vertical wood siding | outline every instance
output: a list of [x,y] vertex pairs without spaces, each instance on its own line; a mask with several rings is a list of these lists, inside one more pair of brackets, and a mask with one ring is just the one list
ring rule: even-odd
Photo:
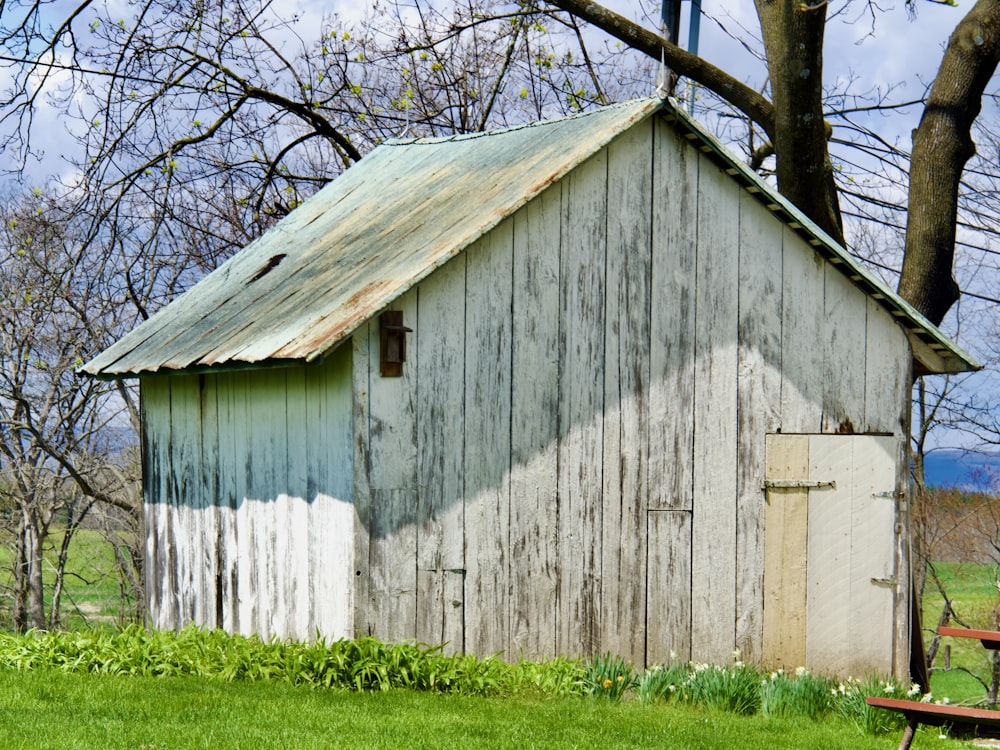
[[635,584],[646,579],[646,509],[636,500],[647,496],[650,346],[651,223],[639,218],[649,214],[652,206],[652,144],[648,129],[633,129],[608,148],[608,199],[605,309],[603,470],[600,598],[601,648],[641,665],[645,660],[644,641],[635,634],[645,631],[645,588]]
[[694,430],[694,497],[692,531],[692,650],[698,659],[714,663],[731,661],[735,643],[737,561],[736,557],[737,487],[737,352],[740,189],[723,171],[703,162],[699,176],[698,230],[695,301],[695,399],[693,412]]
[[[366,634],[447,644],[455,652],[585,656],[610,650],[642,664],[679,658],[728,662],[735,647],[751,661],[766,661],[776,648],[767,626],[782,587],[766,590],[765,569],[788,524],[800,523],[765,507],[766,435],[880,431],[904,454],[909,351],[905,336],[891,316],[861,294],[799,236],[658,118],[635,126],[394,303],[411,329],[402,378],[380,377],[377,318],[365,326],[323,366],[225,375],[150,377],[143,381],[150,605],[153,624],[172,628],[192,620],[263,635]],[[891,606],[898,667],[905,597],[897,592]],[[895,549],[895,575],[905,575],[905,549],[894,536],[883,543]],[[854,553],[833,545],[829,552],[849,570]],[[863,524],[864,507],[848,523]]]
[[556,470],[559,421],[560,366],[559,345],[559,312],[560,252],[561,225],[557,219],[562,198],[559,184],[547,191],[514,216],[514,260],[512,334],[511,399],[511,474],[510,577],[511,653],[534,659],[555,653],[559,572],[558,517],[558,478]]
[[736,645],[745,661],[758,662],[762,659],[763,607],[763,581],[758,571],[763,569],[765,549],[764,536],[765,521],[760,489],[765,476],[765,442],[760,436],[776,432],[781,426],[781,377],[782,293],[780,276],[773,271],[782,265],[782,226],[765,213],[748,204],[756,200],[746,191],[741,196],[739,257],[738,388],[738,439],[736,531],[737,586],[736,603]]
[[[765,437],[771,433],[882,429],[898,435],[908,349],[903,333],[792,230],[661,123],[649,122],[626,133],[410,293],[418,298],[419,320],[407,314],[414,354],[402,380],[381,380],[375,359],[354,358],[371,390],[356,406],[356,489],[401,483],[400,462],[414,450],[422,469],[405,506],[371,492],[370,545],[391,547],[393,570],[372,554],[370,576],[402,593],[417,585],[417,623],[374,628],[382,635],[447,641],[478,653],[589,655],[609,650],[644,664],[676,657],[727,662],[736,647],[751,661],[765,660]],[[448,555],[464,574],[463,594],[445,595]],[[392,428],[416,440],[385,451],[385,433]],[[377,395],[380,388],[398,390],[392,401]],[[379,526],[380,512],[395,520]]]
[[330,637],[353,635],[353,585],[354,581],[352,493],[350,349],[343,349],[317,368],[206,375],[147,376],[142,380],[147,472],[145,509],[147,533],[146,581],[151,625],[162,628],[178,628],[190,624],[262,635],[310,639],[318,632]]

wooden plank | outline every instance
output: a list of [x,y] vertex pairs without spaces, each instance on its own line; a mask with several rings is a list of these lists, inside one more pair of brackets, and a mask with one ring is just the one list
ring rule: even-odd
[[[316,623],[312,620],[310,610],[310,559],[313,552],[307,543],[312,514],[308,488],[309,423],[315,414],[307,400],[306,371],[304,365],[285,369],[286,395],[286,418],[281,425],[287,433],[286,475],[279,497],[284,496],[285,512],[277,530],[276,569],[285,587],[283,619],[281,637],[304,641],[315,637]],[[343,573],[335,568],[325,571],[329,579],[335,579]]]
[[[764,593],[761,662],[766,666],[793,669],[807,664],[806,616],[808,584],[808,489],[781,488],[768,490],[765,518],[764,547]],[[768,434],[766,440],[766,480],[806,480],[809,476],[809,436]]]
[[514,225],[512,353],[511,476],[510,542],[511,570],[510,586],[511,634],[510,653],[530,659],[550,656],[556,652],[556,604],[558,572],[557,473],[559,396],[559,263],[561,183],[557,183],[513,217]]
[[148,625],[161,630],[170,627],[170,611],[173,601],[173,577],[167,535],[168,524],[170,519],[169,502],[170,485],[169,464],[170,424],[170,401],[169,382],[165,376],[148,376],[141,379],[141,400],[143,432],[144,462],[143,480],[145,544],[144,573]]
[[285,610],[287,588],[279,572],[279,559],[285,565],[285,545],[277,541],[285,536],[278,531],[284,524],[286,496],[282,489],[287,476],[287,438],[286,427],[285,374],[283,370],[257,370],[250,373],[248,379],[248,417],[250,421],[248,468],[248,520],[253,529],[250,553],[255,556],[256,577],[250,584],[256,586],[256,631],[264,640],[280,634],[282,614]]
[[687,511],[650,511],[647,515],[647,611],[645,664],[649,665],[676,662],[685,663],[691,659],[691,513]]
[[814,433],[820,430],[822,418],[823,384],[818,374],[823,372],[824,347],[816,345],[823,339],[823,317],[816,312],[824,297],[824,262],[820,256],[790,229],[785,226],[783,230],[782,289],[782,345],[781,430],[785,433]]
[[222,615],[222,586],[220,564],[219,513],[218,505],[220,477],[220,445],[217,382],[215,374],[199,375],[200,448],[199,469],[200,487],[193,514],[197,531],[192,541],[196,546],[191,564],[197,572],[198,588],[196,596],[200,601],[195,602],[193,621],[202,627],[211,628],[221,627]]
[[849,674],[891,674],[893,669],[894,619],[894,596],[898,579],[895,565],[896,479],[895,475],[896,441],[892,436],[857,436],[852,439],[853,492],[851,509],[852,527],[850,558],[850,581],[851,589],[847,638],[844,644],[850,655]]
[[736,645],[745,661],[758,664],[762,658],[766,526],[764,494],[761,487],[766,474],[766,436],[780,429],[781,353],[781,294],[782,224],[749,193],[742,192],[740,198],[738,365],[737,387],[738,393],[737,536]]
[[607,153],[604,149],[567,176],[562,194],[560,282],[561,298],[559,453],[559,548],[561,572],[558,591],[557,653],[571,656],[593,655],[600,650],[601,510],[601,476],[603,387],[607,174]]
[[736,539],[737,393],[739,186],[707,159],[701,159],[699,175],[698,231],[695,303],[696,313],[694,430],[694,500],[692,524],[692,651],[694,659],[723,664],[731,659],[735,644],[736,598]]
[[235,408],[237,403],[233,373],[221,373],[215,377],[219,445],[218,454],[218,494],[216,502],[218,515],[218,568],[219,582],[218,601],[220,609],[218,626],[230,633],[239,632],[238,617],[238,572],[239,568],[237,510],[240,499],[237,495],[237,477],[242,468],[237,461]]
[[989,630],[960,627],[939,626],[937,631],[940,636],[967,638],[980,640],[983,647],[987,649],[994,650],[1000,649],[1000,631]]
[[203,617],[200,607],[204,596],[203,572],[204,567],[197,554],[200,538],[196,525],[196,507],[199,503],[201,490],[200,461],[201,456],[200,441],[201,432],[199,379],[197,375],[184,374],[170,376],[170,468],[172,493],[171,506],[171,539],[176,574],[173,596],[177,604],[171,627],[178,628],[192,622],[201,622]]
[[865,699],[868,705],[902,712],[908,717],[915,717],[920,723],[935,726],[949,725],[978,726],[981,730],[977,735],[981,737],[999,737],[1000,733],[996,730],[1000,727],[1000,712],[993,709],[980,709],[953,705],[929,703],[918,701],[870,696]]
[[237,632],[246,636],[257,632],[258,610],[257,565],[255,538],[257,529],[254,513],[255,504],[251,499],[251,469],[253,462],[251,443],[253,429],[250,410],[251,396],[249,391],[253,382],[249,372],[233,372],[232,377],[233,398],[231,415],[234,464],[238,468],[234,476],[236,509],[237,545]]
[[483,656],[509,648],[510,630],[508,588],[509,566],[511,404],[511,330],[513,223],[509,220],[502,223],[467,252],[464,409],[465,413],[465,577],[465,650]]
[[906,435],[909,431],[910,385],[910,357],[905,334],[892,317],[875,300],[868,298],[866,303],[867,315],[865,360],[866,366],[864,432],[880,432]]
[[826,334],[822,338],[824,349],[822,432],[850,434],[860,431],[865,411],[865,365],[866,295],[829,263],[825,263],[824,325]]
[[370,594],[372,601],[374,634],[383,640],[394,641],[414,638],[416,633],[416,542],[415,513],[417,505],[416,400],[420,328],[416,289],[394,302],[393,308],[404,312],[404,324],[413,329],[408,338],[408,361],[404,364],[402,376],[397,378],[381,377],[379,373],[379,334],[377,322],[371,325],[369,342],[370,392],[369,402],[370,442],[369,484],[372,516],[369,552],[371,577]]
[[374,518],[370,490],[371,442],[370,413],[372,324],[366,324],[357,330],[351,340],[352,414],[352,490],[353,508],[355,585],[353,599],[353,633],[356,638],[374,633],[374,606],[371,594],[370,544]]
[[315,435],[309,454],[310,482],[317,482],[307,491],[311,502],[308,536],[311,552],[309,582],[313,592],[312,607],[312,625],[328,638],[349,638],[354,636],[354,612],[355,590],[358,579],[355,555],[356,531],[355,508],[351,500],[354,473],[352,423],[352,346],[343,346],[330,355],[319,368],[308,368],[306,385],[311,414],[310,435]]
[[650,315],[651,230],[650,219],[653,210],[651,157],[653,124],[652,120],[623,134],[608,147],[607,267],[605,329],[601,580],[601,652],[612,652],[641,666],[645,655],[645,591],[638,583],[646,579],[646,521]]
[[650,509],[691,509],[693,501],[694,413],[694,297],[697,225],[692,217],[697,216],[698,154],[667,124],[656,120],[654,128],[654,158],[653,189],[655,209],[652,213],[651,306],[649,406],[650,414],[657,416],[649,423],[648,474],[650,478],[648,505]]
[[420,322],[418,368],[419,398],[417,402],[417,468],[418,478],[416,639],[427,644],[446,644],[447,653],[461,653],[463,648],[464,597],[456,598],[447,581],[456,575],[460,584],[464,578],[464,505],[462,498],[464,443],[464,400],[458,397],[464,390],[464,370],[460,365],[465,356],[466,258],[463,254],[439,269],[420,285],[418,314]]
[[854,459],[852,441],[847,436],[827,435],[810,435],[810,481],[836,481],[836,487],[814,491],[810,500],[808,542],[807,658],[806,665],[815,670],[833,674],[853,674],[845,640],[850,627],[852,550],[853,494],[852,463]]

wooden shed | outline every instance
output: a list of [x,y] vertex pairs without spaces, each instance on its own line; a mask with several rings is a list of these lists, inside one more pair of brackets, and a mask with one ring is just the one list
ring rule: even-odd
[[913,374],[968,370],[976,363],[669,102],[650,98],[571,117],[492,133],[383,144],[241,252],[82,369],[99,378],[141,378],[148,613],[152,626],[173,629],[192,623],[271,638],[375,636],[447,644],[452,651],[532,657],[613,652],[642,665],[678,658],[727,663],[737,648],[744,660],[841,674],[906,673],[909,643],[908,424]]

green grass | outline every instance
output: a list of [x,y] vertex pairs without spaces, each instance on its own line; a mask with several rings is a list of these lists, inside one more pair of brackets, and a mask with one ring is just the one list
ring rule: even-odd
[[[61,626],[67,629],[79,630],[120,623],[128,608],[123,608],[113,549],[99,530],[81,529],[76,531],[70,544],[63,595],[61,601]],[[47,538],[45,553],[46,565],[43,573],[46,614],[51,606],[51,591],[55,576],[55,565],[58,549],[62,542],[63,531],[55,527]],[[13,583],[13,545],[2,544],[0,548],[0,591],[10,590]],[[2,601],[0,605],[0,627],[10,628],[10,601]]]
[[[0,748],[33,750],[85,748],[147,750],[254,748],[519,748],[627,748],[646,747],[709,750],[807,748],[877,749],[897,747],[899,735],[870,737],[843,720],[791,720],[762,716],[746,717],[669,704],[643,704],[636,701],[613,702],[586,698],[491,698],[420,693],[404,690],[363,693],[297,687],[273,682],[239,683],[180,677],[166,678],[71,674],[43,669],[25,672],[7,671],[0,674]],[[960,742],[938,740],[937,730],[922,731],[915,744],[921,748],[961,748]]]
[[[978,641],[948,637],[942,639],[931,677],[931,690],[936,699],[946,697],[953,702],[974,702],[985,698],[985,689],[975,678],[957,668],[964,667],[986,678],[989,672],[989,653]],[[996,567],[988,564],[980,565],[969,563],[936,563],[935,567],[959,617],[973,627],[994,629],[992,614],[994,608],[1000,604],[996,581]],[[932,582],[928,581],[925,590],[922,612],[925,644],[929,645],[940,617],[944,600]],[[945,661],[945,646],[951,646],[951,671],[942,671]]]

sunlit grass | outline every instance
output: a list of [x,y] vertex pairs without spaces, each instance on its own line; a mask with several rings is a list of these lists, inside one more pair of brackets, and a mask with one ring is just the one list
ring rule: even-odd
[[[78,529],[70,542],[61,606],[60,625],[67,629],[84,629],[111,625],[119,621],[124,611],[112,545],[105,540],[102,532],[90,529]],[[45,553],[46,564],[43,573],[45,593],[45,612],[49,613],[58,547],[62,544],[63,531],[55,526],[47,538]],[[0,591],[11,591],[13,584],[13,548],[7,545],[0,545]],[[9,628],[11,624],[10,599],[6,598],[0,604],[0,628]]]
[[[985,678],[989,675],[990,652],[976,640],[949,637],[942,639],[931,676],[931,690],[936,699],[946,697],[952,702],[974,702],[985,698],[985,687],[961,668],[967,669]],[[995,565],[964,563],[939,563],[934,566],[961,620],[974,627],[992,629],[992,611],[1000,602],[997,587]],[[945,600],[929,579],[925,589],[922,613],[925,645],[929,645],[940,617]],[[950,671],[943,671],[946,664],[945,648],[950,646]],[[958,626],[958,622],[951,621],[951,625]]]
[[[635,701],[613,702],[582,698],[492,698],[421,693],[405,690],[365,693],[296,687],[273,682],[237,683],[180,677],[158,678],[71,674],[44,670],[0,673],[0,746],[11,749],[70,750],[78,748],[166,750],[193,748],[290,748],[304,750],[324,748],[642,748],[721,750],[815,748],[862,750],[897,747],[899,736],[869,737],[842,720],[781,719],[759,715],[747,717],[672,704],[649,705]],[[939,741],[936,730],[920,733],[919,748],[960,748],[959,742]]]

